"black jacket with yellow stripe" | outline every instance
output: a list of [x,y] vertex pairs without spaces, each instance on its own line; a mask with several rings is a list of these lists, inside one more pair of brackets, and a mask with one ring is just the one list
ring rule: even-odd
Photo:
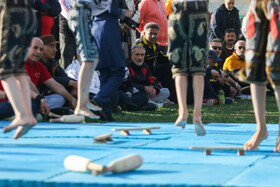
[[169,64],[169,60],[167,56],[167,55],[164,54],[163,51],[160,50],[158,45],[157,43],[151,44],[149,44],[145,37],[146,36],[143,36],[135,43],[145,48],[146,51],[145,56],[145,62],[149,67],[152,72],[153,76],[158,67],[162,65],[160,64]]

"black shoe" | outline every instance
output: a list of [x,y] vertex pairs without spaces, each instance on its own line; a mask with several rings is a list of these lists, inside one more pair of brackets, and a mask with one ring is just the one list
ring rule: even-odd
[[107,121],[107,119],[105,115],[102,111],[95,111],[91,110],[91,112],[92,112],[96,115],[101,117],[99,119],[103,121]]
[[117,105],[117,106],[114,110],[113,112],[116,113],[121,113],[122,111],[122,110],[121,106]]
[[60,115],[69,115],[74,114],[74,111],[71,109],[67,107],[57,107],[59,108],[54,108],[50,110],[52,113]]
[[107,118],[107,121],[110,122],[115,122],[116,121],[112,116],[111,118]]
[[156,105],[152,103],[148,103],[142,107],[142,110],[148,110],[146,111],[156,110]]

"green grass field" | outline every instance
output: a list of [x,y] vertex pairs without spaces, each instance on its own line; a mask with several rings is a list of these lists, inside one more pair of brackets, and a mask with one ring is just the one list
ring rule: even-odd
[[[202,115],[203,115],[202,119],[204,124],[215,122],[220,123],[255,123],[255,119],[251,100],[243,99],[238,99],[233,104],[210,106],[202,106]],[[124,111],[120,113],[114,113],[113,115],[117,122],[175,122],[178,114],[178,105],[172,105],[168,106],[165,106],[162,108],[155,111],[142,111],[132,112]],[[275,100],[273,96],[267,96],[267,102],[266,109],[267,123],[278,124],[278,113],[277,106]],[[188,123],[192,123],[192,117],[193,107],[191,104],[189,107],[189,116]],[[86,121],[89,122],[97,122],[95,121]]]

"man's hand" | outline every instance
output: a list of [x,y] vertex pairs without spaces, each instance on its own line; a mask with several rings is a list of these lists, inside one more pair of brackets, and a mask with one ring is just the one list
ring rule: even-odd
[[121,32],[125,33],[129,31],[131,28],[125,24],[124,25],[124,26],[121,30]]
[[76,88],[72,88],[71,91],[71,95],[75,97],[77,97],[77,89]]
[[151,94],[150,92],[150,97],[152,97],[156,96],[156,89],[153,88]]
[[148,94],[152,93],[153,90],[153,86],[149,85],[150,86],[145,86],[144,89]]
[[40,113],[45,116],[49,114],[50,110],[50,108],[47,101],[41,101],[40,109]]
[[239,92],[240,90],[241,92],[241,87],[236,81],[236,84],[235,85]]
[[230,93],[233,95],[237,94],[237,91],[234,87],[230,86]]
[[220,76],[219,72],[216,70],[212,69],[211,72],[211,77],[216,80],[219,80]]
[[132,10],[125,10],[125,16],[131,18],[133,17],[134,13]]
[[77,102],[78,101],[74,98],[73,100],[72,98],[71,104],[73,108],[76,108]]
[[156,89],[152,88],[154,87],[150,85],[151,86],[146,86],[144,87],[145,91],[149,94],[150,97],[154,97],[156,94]]

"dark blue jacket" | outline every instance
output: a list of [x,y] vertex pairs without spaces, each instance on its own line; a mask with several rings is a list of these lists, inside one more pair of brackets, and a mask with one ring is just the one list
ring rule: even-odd
[[[67,89],[69,90],[69,89],[68,85],[70,80],[75,80],[73,79],[68,77],[64,70],[59,64],[59,62],[55,59],[51,60],[50,60],[46,63],[45,63],[41,60],[40,62],[46,67],[48,71],[51,75],[53,79],[59,83]],[[39,89],[40,92],[46,95],[53,93],[49,88],[44,85],[40,85],[38,89]]]
[[210,27],[211,31],[210,35],[209,40],[210,41],[215,38],[219,38],[222,40],[224,40],[224,33],[227,28],[231,28],[235,29],[237,40],[240,32],[241,24],[239,17],[239,10],[236,8],[235,7],[230,11],[227,10],[224,4],[223,4],[217,8],[213,13],[212,17],[212,21]]

